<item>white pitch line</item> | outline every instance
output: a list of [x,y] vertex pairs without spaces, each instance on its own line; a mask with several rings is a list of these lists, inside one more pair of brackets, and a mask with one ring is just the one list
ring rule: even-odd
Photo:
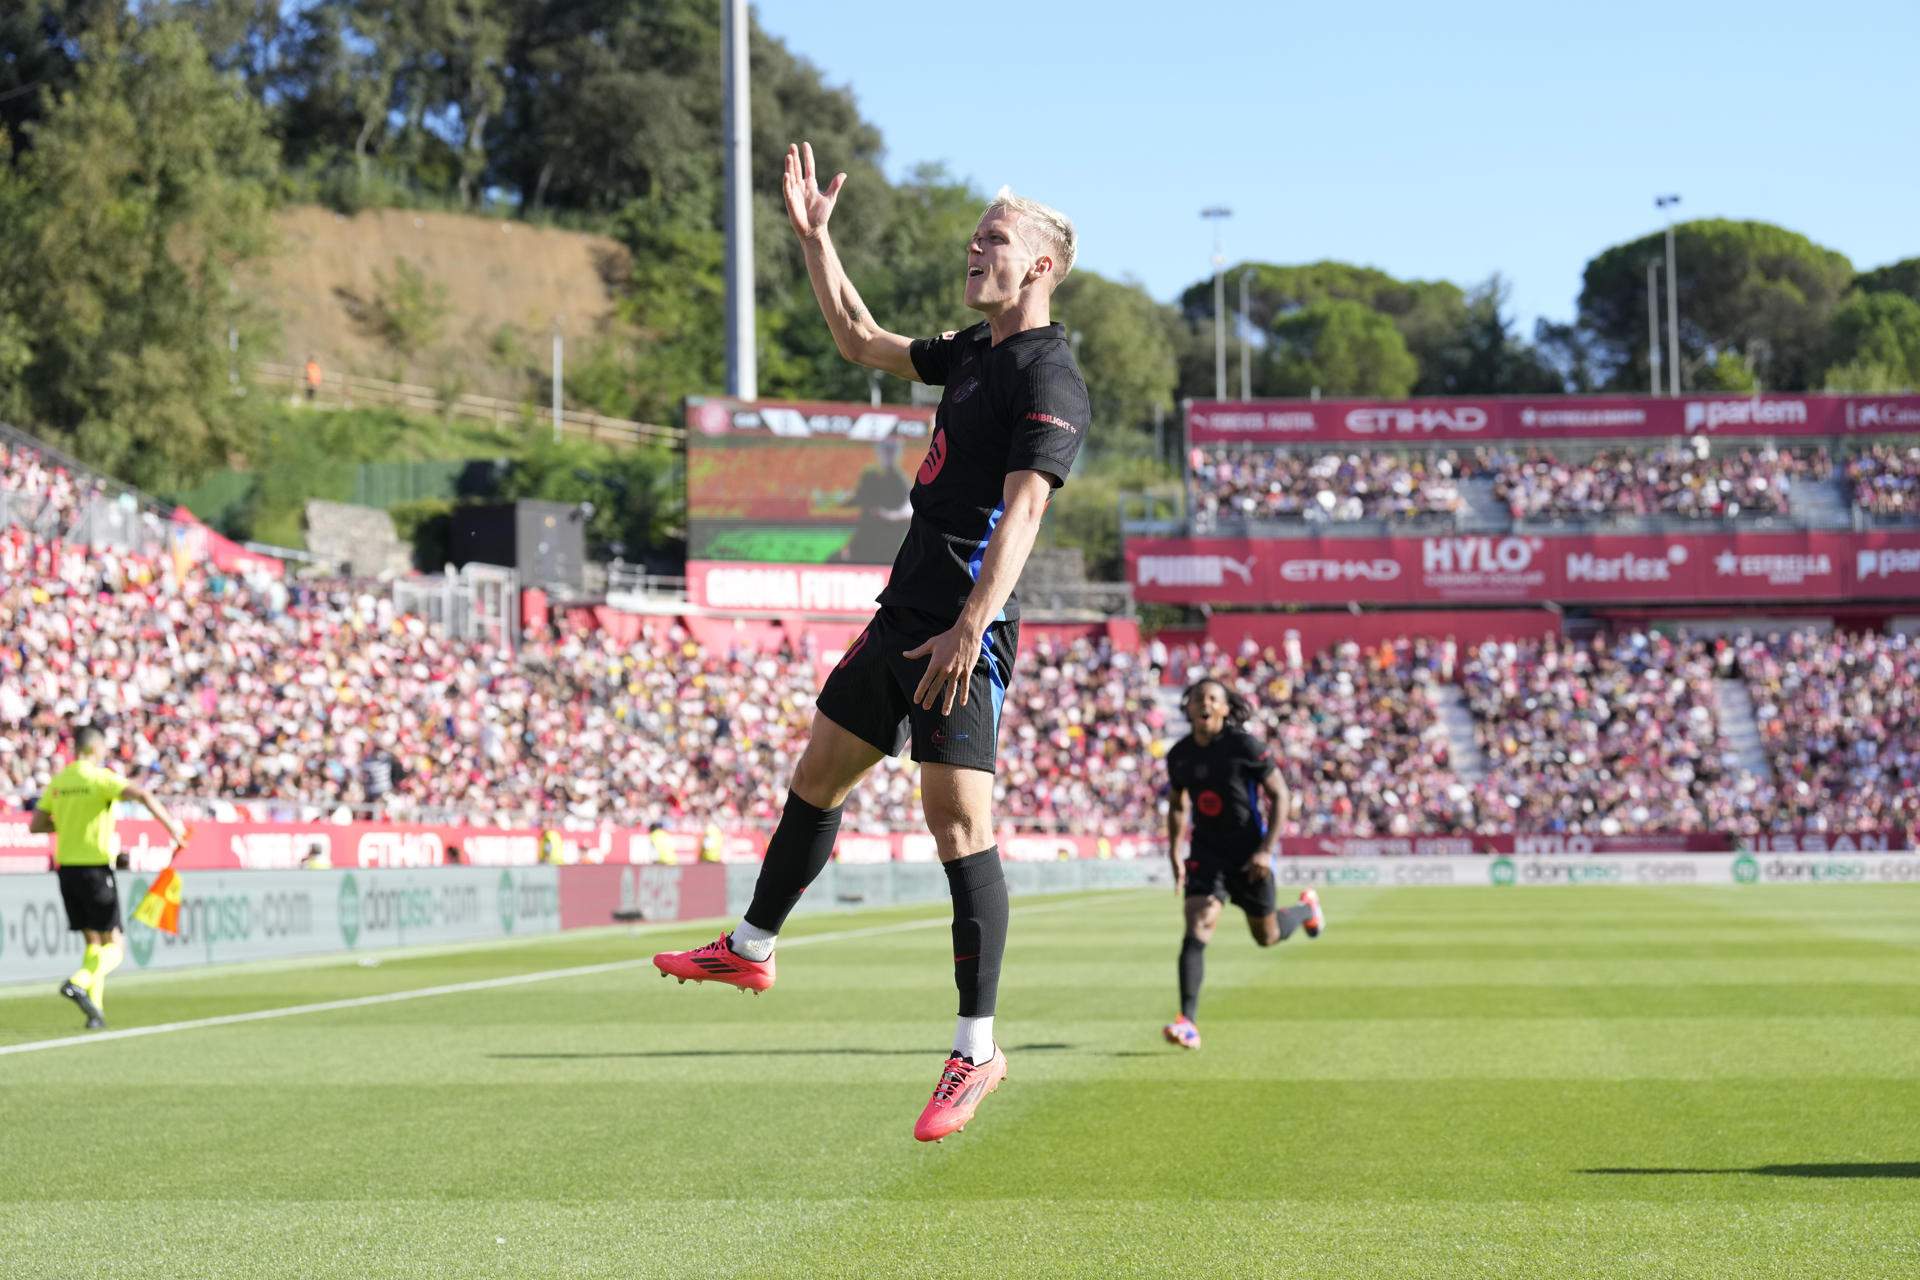
[[[73,1046],[97,1044],[176,1032],[378,1005],[613,972],[651,965],[651,958],[627,960],[549,970],[358,997],[85,1034],[0,1046],[0,1057]],[[949,925],[950,919],[934,918],[800,936],[780,943],[781,950],[803,945],[883,935]],[[1075,902],[1049,904],[1017,910],[1020,915],[1041,914],[1083,904]]]

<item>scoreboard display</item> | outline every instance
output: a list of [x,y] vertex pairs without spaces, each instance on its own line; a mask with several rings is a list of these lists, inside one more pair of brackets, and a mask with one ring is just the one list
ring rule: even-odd
[[687,401],[687,506],[690,561],[775,563],[791,565],[891,565],[910,519],[909,493],[931,430],[935,410],[929,406],[744,401],[696,397]]

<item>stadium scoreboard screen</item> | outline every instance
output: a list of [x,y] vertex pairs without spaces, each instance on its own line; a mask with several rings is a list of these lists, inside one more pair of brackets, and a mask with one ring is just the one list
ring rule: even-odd
[[[910,515],[909,496],[936,414],[933,406],[744,401],[722,398],[690,398],[686,404],[689,587],[695,601],[738,607],[836,612],[869,606],[905,535]],[[722,587],[709,598],[709,580]]]

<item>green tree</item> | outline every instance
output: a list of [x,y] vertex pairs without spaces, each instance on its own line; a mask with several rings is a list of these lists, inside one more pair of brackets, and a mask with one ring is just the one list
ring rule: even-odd
[[1859,274],[1854,281],[1854,288],[1861,293],[1898,293],[1920,302],[1920,257],[1903,260]]
[[1435,344],[1422,366],[1417,392],[1462,395],[1557,393],[1565,390],[1565,380],[1544,355],[1518,338],[1506,308],[1511,289],[1498,273],[1467,293],[1464,313],[1450,341]]
[[[78,73],[81,43],[92,33],[112,26],[125,15],[125,0],[8,0],[0,6],[0,134],[11,138],[13,147],[23,150],[32,136],[26,126],[41,119],[47,106],[72,87]],[[10,154],[0,147],[0,159]]]
[[1167,310],[1135,285],[1113,281],[1088,271],[1075,271],[1062,283],[1054,301],[1054,317],[1067,325],[1088,388],[1096,427],[1095,439],[1104,447],[1137,452],[1151,441],[1153,422],[1172,413],[1178,369]]
[[1263,383],[1275,394],[1287,396],[1321,395],[1396,398],[1410,394],[1418,377],[1418,365],[1393,320],[1358,301],[1320,301],[1277,319],[1270,331]]
[[[143,484],[165,483],[222,459],[243,442],[230,376],[245,377],[260,320],[232,284],[234,268],[267,248],[266,190],[276,159],[259,107],[211,69],[195,32],[178,20],[143,23],[127,17],[84,40],[75,81],[28,131],[32,147],[11,172],[0,170],[0,206],[15,214],[0,244],[0,297],[14,310],[0,332],[24,335],[29,352],[19,379],[6,388],[4,409],[47,430],[89,461]],[[238,358],[230,358],[226,339],[231,327],[242,340]]]
[[[1358,303],[1390,319],[1417,363],[1414,389],[1425,395],[1443,392],[1446,373],[1468,321],[1465,293],[1456,285],[1442,281],[1403,281],[1377,269],[1330,261],[1294,266],[1247,262],[1227,268],[1230,308],[1236,303],[1239,278],[1249,271],[1249,320],[1257,332],[1267,332],[1279,318],[1321,302],[1343,301]],[[1184,291],[1179,306],[1191,322],[1204,328],[1207,345],[1212,345],[1213,284],[1209,278]],[[1211,396],[1214,388],[1210,363],[1201,387],[1182,378],[1183,394]],[[1290,394],[1275,387],[1262,386],[1256,377],[1255,394]]]
[[1824,387],[1829,390],[1883,392],[1920,386],[1920,302],[1898,292],[1857,292],[1850,294],[1833,315],[1825,359]]
[[[1847,258],[1796,233],[1766,223],[1704,219],[1675,227],[1683,385],[1693,384],[1726,351],[1738,351],[1770,387],[1797,390],[1809,388],[1820,374],[1831,314],[1854,277]],[[1608,249],[1587,264],[1579,307],[1580,324],[1591,334],[1606,365],[1608,384],[1621,390],[1647,386],[1647,263],[1664,255],[1664,234],[1657,233]]]

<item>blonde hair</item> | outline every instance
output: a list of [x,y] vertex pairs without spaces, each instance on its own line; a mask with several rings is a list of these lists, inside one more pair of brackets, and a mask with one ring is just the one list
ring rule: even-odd
[[1058,210],[1034,200],[1015,194],[1009,186],[1002,186],[983,212],[983,218],[998,213],[1008,214],[1019,219],[1022,232],[1039,253],[1052,259],[1057,278],[1063,278],[1072,270],[1077,252],[1077,234],[1071,220]]

